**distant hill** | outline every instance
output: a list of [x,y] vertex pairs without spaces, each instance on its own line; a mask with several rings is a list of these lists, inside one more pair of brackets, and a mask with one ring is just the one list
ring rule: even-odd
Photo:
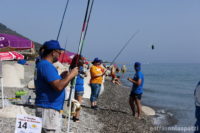
[[[32,40],[30,39],[29,38],[24,36],[20,34],[15,31],[14,31],[6,26],[4,24],[0,23],[0,33],[11,34],[12,35],[16,35],[24,38],[28,38],[26,39]],[[39,49],[41,46],[41,44],[40,43],[34,42],[35,46],[35,49],[38,54]]]

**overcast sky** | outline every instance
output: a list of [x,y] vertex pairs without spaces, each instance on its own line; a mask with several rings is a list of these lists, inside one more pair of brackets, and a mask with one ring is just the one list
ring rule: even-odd
[[[116,61],[124,63],[132,63],[136,61],[139,61],[143,63],[155,63],[159,62],[170,63],[200,63],[200,0],[95,0],[92,14],[83,50],[83,55],[90,59],[97,57],[111,61],[116,55],[133,33],[140,30],[136,37],[131,42]],[[61,19],[65,6],[67,0],[1,0],[0,7],[0,23],[4,24],[8,27],[29,38],[40,43],[52,39],[56,39]],[[70,0],[59,41],[64,48],[66,41],[68,42],[66,46],[67,50],[74,52],[77,52],[80,35],[87,2],[87,0]],[[151,45],[155,44],[155,50],[151,50]]]

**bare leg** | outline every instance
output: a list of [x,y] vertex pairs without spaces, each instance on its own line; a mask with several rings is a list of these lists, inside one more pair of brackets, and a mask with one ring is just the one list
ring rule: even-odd
[[119,81],[116,82],[117,85],[121,85],[121,82]]
[[136,98],[135,99],[135,104],[136,102],[138,116],[136,117],[140,118],[142,110],[141,100],[140,100]]
[[130,96],[129,99],[129,104],[131,108],[133,115],[134,117],[135,115],[135,109],[134,102],[134,98]]
[[91,106],[95,106],[96,104],[96,102],[91,102]]
[[[80,104],[82,103],[82,96],[76,96],[76,101],[77,99]],[[78,118],[80,117],[80,110],[77,110],[75,117]]]

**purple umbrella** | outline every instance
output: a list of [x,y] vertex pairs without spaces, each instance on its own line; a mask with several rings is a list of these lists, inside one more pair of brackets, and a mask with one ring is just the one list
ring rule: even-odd
[[19,50],[23,50],[33,48],[33,43],[32,41],[18,36],[6,34],[0,34],[0,51],[8,51]]

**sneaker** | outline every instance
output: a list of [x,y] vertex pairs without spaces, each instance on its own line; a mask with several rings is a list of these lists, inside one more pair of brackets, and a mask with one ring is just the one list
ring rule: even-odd
[[98,106],[96,105],[93,107],[96,109],[98,109]]
[[98,106],[96,104],[95,106],[91,106],[92,109],[97,110],[98,108]]
[[80,122],[79,118],[73,117],[73,121],[76,122]]

